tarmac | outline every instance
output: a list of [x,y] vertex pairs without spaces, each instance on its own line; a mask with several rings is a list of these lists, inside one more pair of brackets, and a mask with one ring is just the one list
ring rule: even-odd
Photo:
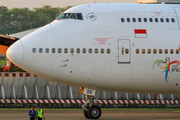
[[[158,110],[102,110],[102,115],[99,120],[179,120],[180,118],[180,111],[159,110]],[[46,120],[87,120],[84,116],[82,110],[44,110],[44,113]],[[0,120],[29,120],[28,114],[28,110],[0,110]]]

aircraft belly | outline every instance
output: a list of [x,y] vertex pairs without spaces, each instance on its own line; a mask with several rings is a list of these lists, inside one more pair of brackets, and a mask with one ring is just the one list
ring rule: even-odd
[[[164,76],[159,75],[159,71],[155,71],[150,68],[145,68],[141,66],[139,67],[135,67],[132,65],[126,65],[128,64],[121,65],[113,64],[108,61],[110,60],[107,60],[107,64],[103,64],[102,62],[93,63],[93,65],[91,60],[83,59],[82,61],[78,62],[77,61],[71,62],[72,59],[69,59],[69,61],[64,61],[66,57],[61,58],[57,57],[57,59],[53,59],[50,57],[45,59],[44,57],[38,57],[41,59],[35,59],[33,58],[34,57],[23,60],[28,63],[32,63],[29,65],[24,62],[24,69],[31,73],[35,74],[46,79],[64,84],[67,84],[80,87],[87,87],[102,90],[122,92],[126,92],[149,93],[179,93],[180,89],[180,87],[175,85],[179,77],[175,76],[170,78],[167,84],[166,80],[165,82]],[[36,61],[42,61],[38,64],[35,64],[38,62]],[[33,63],[32,61],[34,61],[34,65]],[[88,64],[85,63],[90,63]],[[85,64],[83,65],[80,64]],[[82,66],[80,67],[77,66]]]

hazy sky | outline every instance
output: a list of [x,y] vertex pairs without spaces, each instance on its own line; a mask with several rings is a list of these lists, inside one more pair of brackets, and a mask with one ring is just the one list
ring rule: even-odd
[[[31,8],[38,7],[42,7],[44,5],[49,5],[53,7],[60,7],[73,6],[77,5],[84,4],[94,3],[94,0],[0,0],[0,6],[2,6],[2,5],[7,7],[10,8],[19,7],[17,8],[27,7]],[[109,3],[107,2],[112,3],[137,3],[137,0],[95,0],[97,4],[98,3]]]

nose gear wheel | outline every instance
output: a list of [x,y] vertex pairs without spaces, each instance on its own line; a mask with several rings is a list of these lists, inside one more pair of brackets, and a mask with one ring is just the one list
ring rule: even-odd
[[101,113],[101,108],[95,105],[92,105],[98,100],[93,96],[88,95],[86,96],[86,100],[87,102],[81,107],[84,108],[84,112],[83,110],[84,116],[88,119],[96,119],[100,118],[102,111]]

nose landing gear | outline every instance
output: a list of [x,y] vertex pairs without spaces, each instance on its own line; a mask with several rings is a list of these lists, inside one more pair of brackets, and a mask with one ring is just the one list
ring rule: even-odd
[[88,109],[88,116],[92,119],[96,119],[100,118],[101,114],[101,110],[100,107],[93,105]]
[[101,109],[101,108],[93,104],[97,101],[98,101],[94,96],[90,95],[86,95],[86,98],[87,102],[81,107],[84,108],[84,116],[89,119],[97,119],[101,117],[101,112],[102,114]]

